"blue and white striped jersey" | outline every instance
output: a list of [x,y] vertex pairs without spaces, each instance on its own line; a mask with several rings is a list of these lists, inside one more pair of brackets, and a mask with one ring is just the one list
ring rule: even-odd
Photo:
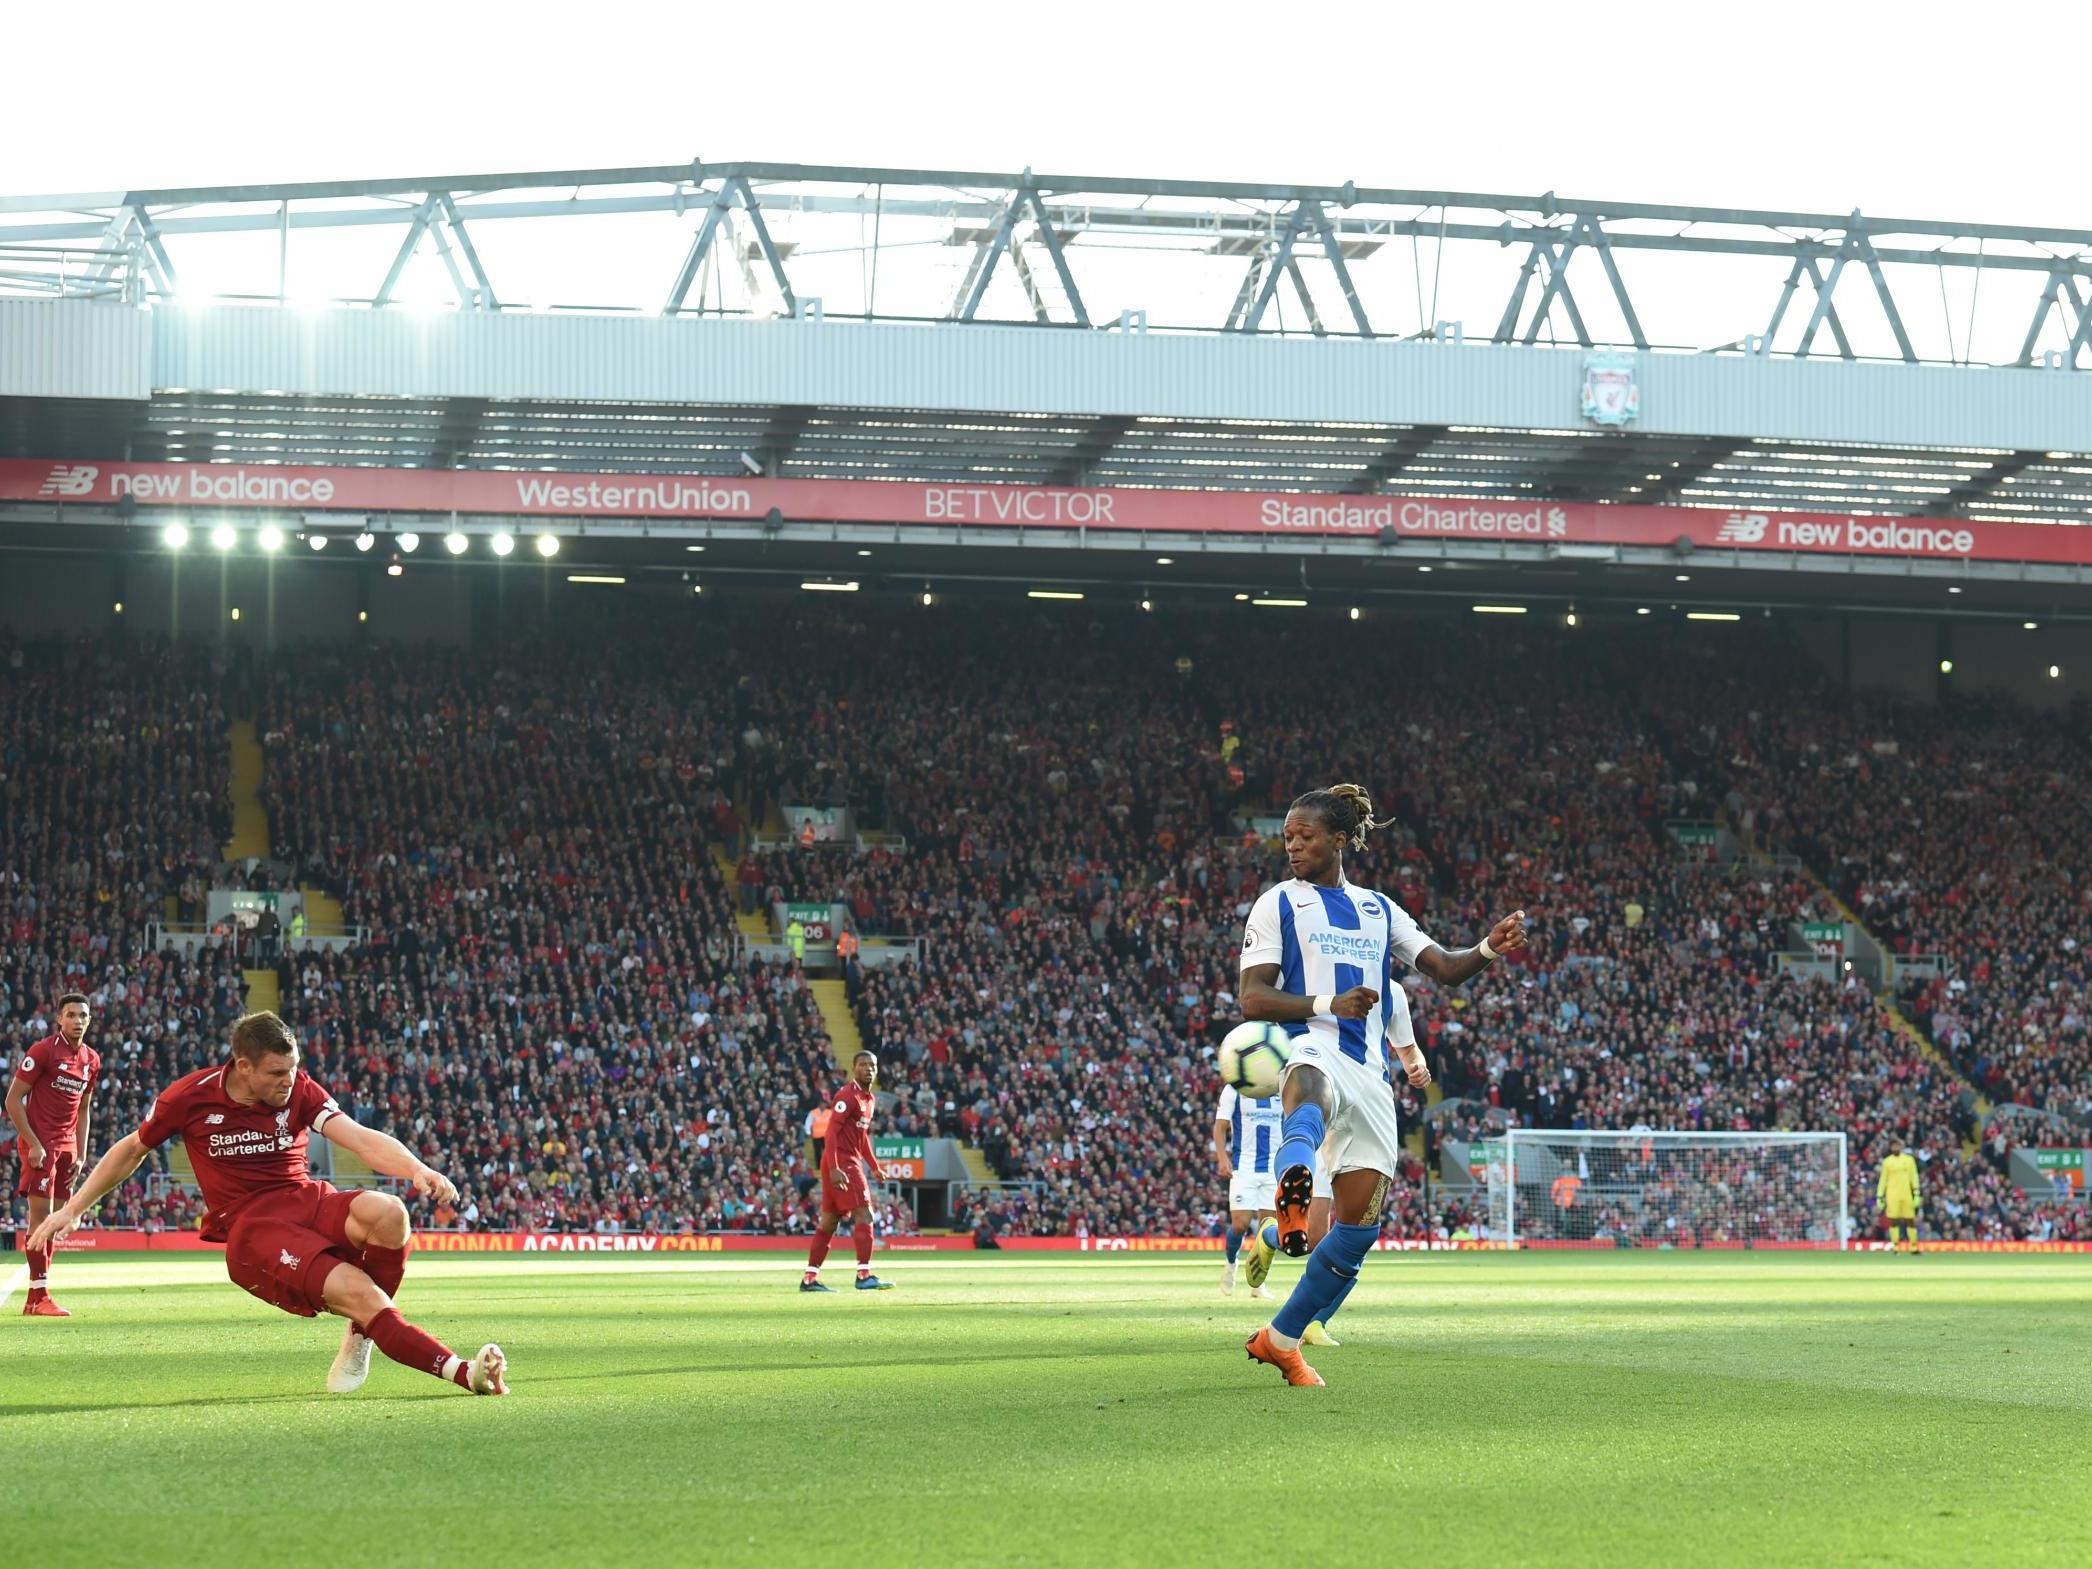
[[1235,1172],[1274,1176],[1272,1161],[1282,1140],[1283,1107],[1279,1097],[1253,1099],[1242,1096],[1231,1086],[1223,1086],[1215,1121],[1230,1126],[1230,1159]]
[[1246,927],[1241,963],[1243,970],[1267,964],[1279,965],[1278,990],[1297,995],[1339,994],[1363,984],[1380,993],[1381,1002],[1364,1021],[1323,1018],[1281,1026],[1295,1039],[1311,1033],[1353,1060],[1382,1071],[1385,1065],[1384,1045],[1396,1008],[1389,976],[1390,957],[1413,967],[1416,957],[1433,943],[1404,910],[1383,894],[1344,881],[1335,888],[1292,878],[1264,891],[1253,904]]

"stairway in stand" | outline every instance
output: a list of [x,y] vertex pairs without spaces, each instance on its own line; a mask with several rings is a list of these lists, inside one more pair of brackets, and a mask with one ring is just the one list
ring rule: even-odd
[[230,793],[234,812],[232,835],[222,849],[226,860],[269,856],[270,838],[266,813],[259,798],[265,763],[253,720],[234,720],[228,735],[230,750]]
[[[270,857],[271,845],[267,815],[260,796],[264,767],[263,753],[253,720],[242,719],[233,721],[228,736],[230,755],[229,792],[233,809],[233,830],[221,853],[226,861]],[[248,1011],[278,1011],[281,998],[275,970],[247,968],[242,970]]]
[[[1980,1132],[1993,1105],[1989,1098],[1938,1046],[1922,1028],[1899,1008],[1892,988],[1876,994],[1876,1003],[1886,1023],[1943,1073],[1967,1087],[1973,1099],[1975,1132],[1963,1138],[1963,1154],[1974,1157],[1980,1148]],[[1803,864],[1803,873],[1846,922],[1857,928],[1885,954],[1890,951],[1814,867]]]
[[308,884],[300,884],[309,929],[317,931],[337,931],[345,926],[345,916],[342,905],[329,894]]
[[848,998],[846,983],[840,979],[812,979],[809,985],[824,1022],[840,1068],[847,1074],[855,1054],[864,1047],[862,1037]]
[[[254,723],[245,719],[233,722],[229,735],[231,755],[230,792],[233,809],[233,833],[223,850],[225,860],[271,857],[272,845],[267,814],[261,798],[265,761]],[[282,1002],[278,971],[272,968],[242,968],[246,1009],[251,1012],[280,1012]],[[340,931],[345,923],[340,902],[315,888],[301,887],[308,929]],[[318,1153],[322,1161],[331,1153],[331,1168],[322,1173],[341,1186],[369,1186],[378,1180],[363,1161],[331,1146]],[[185,1151],[172,1157],[174,1172],[178,1180],[192,1180]],[[287,928],[282,938],[288,952],[291,938]]]
[[[1409,1154],[1421,1163],[1425,1158],[1425,1141],[1421,1123],[1411,1128],[1403,1135],[1404,1147]],[[1427,1108],[1435,1106],[1445,1097],[1442,1088],[1435,1077],[1422,1093]],[[1403,1072],[1397,1062],[1393,1069],[1398,1074]]]
[[769,918],[766,912],[746,913],[739,910],[738,863],[724,844],[715,841],[710,848],[715,864],[719,868],[728,896],[734,903],[736,925],[742,936],[752,940],[767,940],[773,935]]

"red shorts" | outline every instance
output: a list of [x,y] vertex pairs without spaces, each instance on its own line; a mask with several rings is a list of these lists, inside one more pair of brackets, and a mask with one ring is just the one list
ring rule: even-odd
[[[846,1166],[824,1169],[821,1174],[822,1214],[847,1217],[859,1208],[868,1208],[871,1202],[870,1184],[862,1164],[854,1160]],[[840,1187],[835,1180],[839,1173],[847,1180]]]
[[232,1282],[267,1303],[298,1316],[312,1317],[328,1311],[323,1294],[327,1278],[338,1264],[360,1263],[361,1253],[349,1240],[345,1226],[355,1195],[316,1181],[301,1186],[261,1195],[240,1209],[231,1224],[226,1247],[226,1271]]
[[77,1172],[77,1155],[71,1151],[57,1152],[47,1150],[44,1164],[31,1168],[24,1159],[17,1191],[19,1195],[49,1198],[53,1208],[63,1205],[70,1197]]

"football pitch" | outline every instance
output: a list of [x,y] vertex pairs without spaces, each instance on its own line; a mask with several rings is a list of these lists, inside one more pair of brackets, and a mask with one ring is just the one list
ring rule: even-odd
[[364,1564],[1290,1564],[2025,1563],[2081,1561],[2092,1546],[2092,1265],[2074,1258],[1640,1254],[1375,1256],[1335,1328],[1344,1345],[1310,1353],[1330,1387],[1293,1391],[1239,1349],[1268,1305],[1218,1294],[1218,1256],[879,1257],[897,1291],[859,1295],[832,1265],[833,1296],[800,1296],[791,1256],[413,1258],[401,1307],[465,1355],[492,1337],[509,1351],[514,1396],[476,1400],[378,1358],[361,1394],[319,1394],[340,1328],[276,1315],[226,1284],[217,1255],[63,1256],[53,1276],[72,1321],[0,1317],[0,1491],[26,1564],[99,1568],[165,1557],[237,1564],[316,1553]]

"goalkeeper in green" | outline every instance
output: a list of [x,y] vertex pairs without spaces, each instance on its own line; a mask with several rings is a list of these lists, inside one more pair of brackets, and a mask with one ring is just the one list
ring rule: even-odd
[[[1877,1205],[1892,1244],[1900,1251],[1918,1252],[1917,1221],[1921,1201],[1918,1166],[1915,1157],[1908,1152],[1903,1140],[1899,1138],[1891,1141],[1891,1153],[1882,1161],[1877,1186]],[[1900,1243],[1897,1234],[1900,1227],[1906,1235],[1908,1243]]]

